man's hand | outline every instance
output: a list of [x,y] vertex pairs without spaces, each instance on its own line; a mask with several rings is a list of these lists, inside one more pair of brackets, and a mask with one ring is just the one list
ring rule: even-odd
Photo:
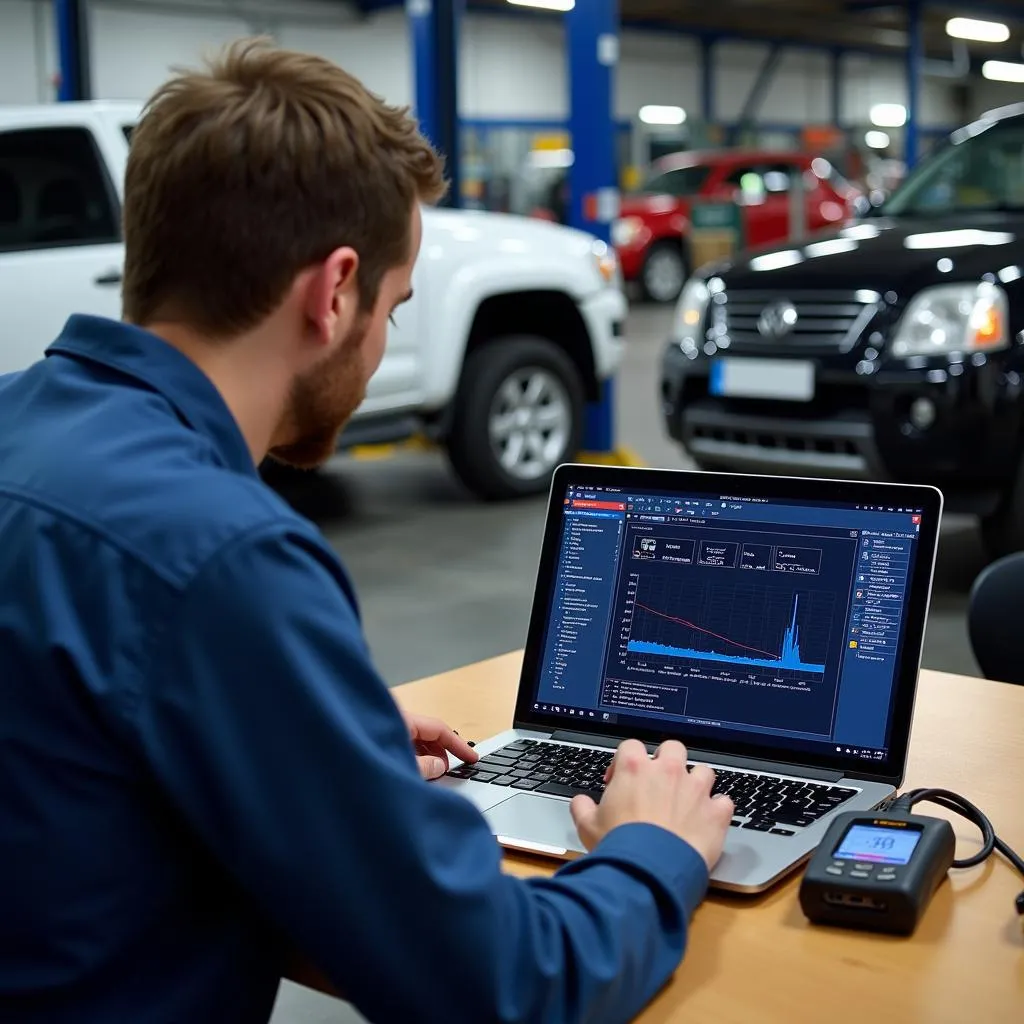
[[646,748],[638,740],[627,740],[620,745],[606,775],[607,787],[598,806],[590,797],[578,796],[572,801],[571,810],[581,839],[588,850],[593,848],[606,834],[619,825],[630,823],[649,823],[663,827],[688,842],[704,858],[710,872],[720,857],[734,808],[733,801],[725,796],[711,797],[715,774],[708,766],[698,765],[688,773],[686,749],[679,741],[667,741],[659,747],[653,759],[649,759]]
[[453,730],[439,719],[402,712],[409,730],[421,774],[429,781],[445,774],[449,766],[448,754],[451,753],[461,760],[470,763],[475,763],[479,758],[477,752]]

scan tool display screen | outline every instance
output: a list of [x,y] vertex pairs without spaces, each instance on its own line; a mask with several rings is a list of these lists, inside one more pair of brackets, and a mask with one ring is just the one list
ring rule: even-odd
[[845,834],[834,854],[834,858],[900,865],[908,864],[912,854],[920,839],[921,832],[915,829],[907,829],[860,825],[855,824]]

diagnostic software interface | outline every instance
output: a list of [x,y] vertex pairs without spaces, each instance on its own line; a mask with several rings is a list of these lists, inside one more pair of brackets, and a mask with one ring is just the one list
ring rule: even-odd
[[798,750],[839,753],[868,761],[885,759],[904,625],[904,605],[920,534],[922,509],[754,498],[741,495],[686,495],[570,487],[564,496],[560,549],[534,707],[548,715],[645,727]]

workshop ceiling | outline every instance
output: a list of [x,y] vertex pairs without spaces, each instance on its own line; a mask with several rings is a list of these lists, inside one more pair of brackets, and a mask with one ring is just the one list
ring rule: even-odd
[[[620,0],[623,25],[682,30],[729,37],[758,38],[840,48],[900,52],[908,47],[906,2],[881,3],[876,0],[696,0]],[[973,58],[1021,60],[1021,42],[1024,37],[1024,0],[963,0],[959,3],[925,1],[923,5],[923,31],[926,55],[937,58],[949,58],[953,42],[945,33],[946,20],[957,15],[998,20],[1011,25],[1011,41],[1004,45],[968,43]],[[470,7],[507,7],[505,0],[471,0]]]

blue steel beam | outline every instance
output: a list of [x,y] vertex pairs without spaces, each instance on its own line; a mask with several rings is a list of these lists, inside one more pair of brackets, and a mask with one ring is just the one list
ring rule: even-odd
[[843,75],[843,50],[835,49],[830,52],[830,119],[833,126],[839,129],[842,125]]
[[[570,172],[570,223],[610,244],[611,224],[617,214],[616,126],[613,110],[613,72],[618,59],[619,41],[619,0],[585,0],[566,15],[566,36],[570,91],[570,112],[569,123],[574,159]],[[598,401],[588,407],[584,446],[590,452],[611,452],[614,447],[614,398],[612,382],[606,381]]]
[[87,13],[85,0],[54,0],[54,18],[59,66],[58,101],[85,100],[91,98],[90,60],[87,33]]
[[716,101],[715,37],[704,36],[700,38],[701,48],[701,72],[702,84],[701,89],[702,119],[706,125],[715,122]]
[[907,56],[907,117],[904,136],[905,144],[905,159],[908,169],[913,167],[917,161],[919,150],[920,96],[923,73],[924,49],[922,15],[921,4],[915,2],[908,6],[907,14],[909,41]]
[[461,143],[458,113],[458,36],[465,0],[408,0],[407,9],[414,61],[415,108],[422,132],[444,156],[449,189],[442,204],[456,207],[461,206]]

